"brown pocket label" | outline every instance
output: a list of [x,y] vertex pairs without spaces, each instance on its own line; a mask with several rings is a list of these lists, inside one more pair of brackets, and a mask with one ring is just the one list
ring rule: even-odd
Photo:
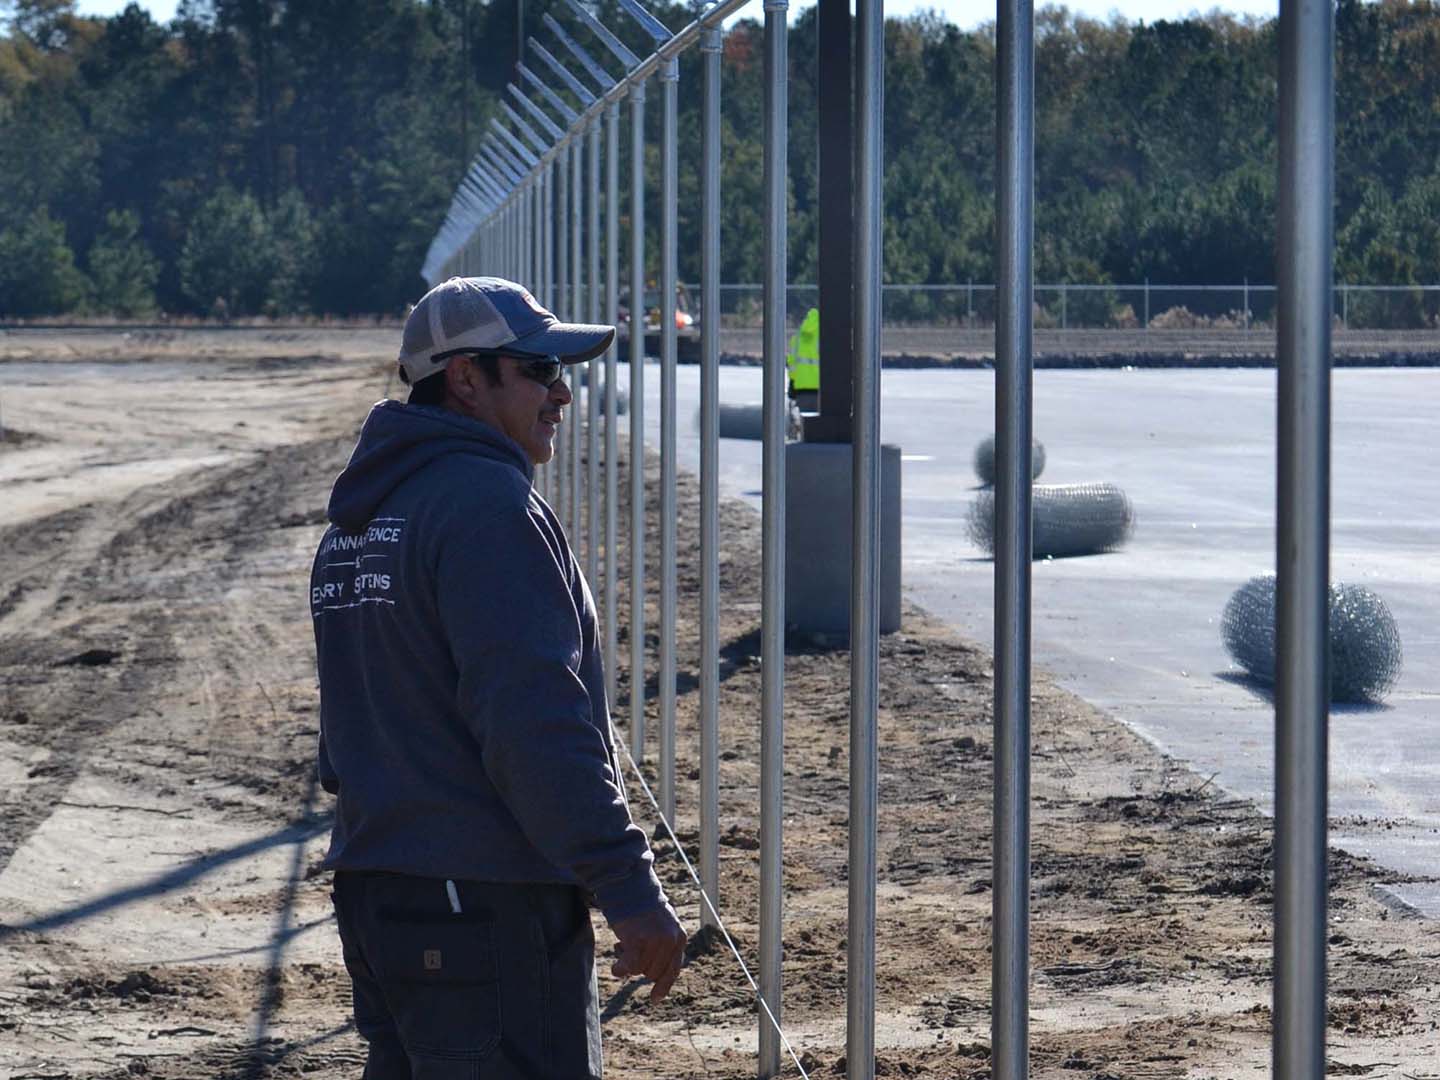
[[442,954],[440,950],[436,949],[426,949],[423,954],[423,966],[425,970],[434,971],[442,970]]

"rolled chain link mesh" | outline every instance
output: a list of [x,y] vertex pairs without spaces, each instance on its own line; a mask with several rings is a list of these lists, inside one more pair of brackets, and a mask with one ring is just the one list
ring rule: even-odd
[[[983,486],[992,487],[995,481],[995,438],[993,434],[988,436],[977,445],[973,461],[975,471]],[[1044,445],[1038,440],[1032,440],[1032,480],[1040,476],[1046,464],[1046,455]]]
[[[1110,483],[1035,485],[1032,490],[1032,554],[1034,558],[1059,557],[1101,553],[1118,548],[1127,540],[1134,526],[1134,511],[1129,499],[1120,488]],[[973,542],[993,556],[995,548],[994,523],[994,491],[981,491],[969,510],[968,533]]]
[[[1378,702],[1393,688],[1402,668],[1403,656],[1398,627],[1386,604],[1377,594],[1365,587],[1336,582],[1330,585],[1328,603],[1331,700],[1342,703]],[[1255,576],[1232,595],[1222,614],[1222,641],[1233,660],[1253,678],[1272,684],[1275,677],[1276,635],[1275,575]]]

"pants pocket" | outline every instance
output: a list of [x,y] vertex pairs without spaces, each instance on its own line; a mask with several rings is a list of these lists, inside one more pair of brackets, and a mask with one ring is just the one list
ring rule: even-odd
[[493,923],[462,916],[380,911],[378,940],[371,958],[402,1044],[412,1059],[425,1057],[432,1066],[441,1062],[472,1063],[488,1057],[500,1042],[502,1032],[499,975]]

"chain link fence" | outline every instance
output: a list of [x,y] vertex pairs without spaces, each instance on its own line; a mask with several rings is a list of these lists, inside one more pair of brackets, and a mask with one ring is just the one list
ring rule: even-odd
[[[1191,285],[1142,283],[1136,284],[1036,284],[1034,325],[1038,329],[1274,330],[1276,287],[1272,284]],[[963,284],[883,286],[882,323],[891,327],[994,328],[997,289],[993,283],[972,282]],[[1336,285],[1332,302],[1337,328],[1349,330],[1407,330],[1440,329],[1440,286]],[[758,284],[720,284],[721,326],[738,329],[759,328],[763,309],[763,287]],[[787,287],[786,308],[788,321],[797,326],[811,307],[818,306],[818,285],[793,284]]]

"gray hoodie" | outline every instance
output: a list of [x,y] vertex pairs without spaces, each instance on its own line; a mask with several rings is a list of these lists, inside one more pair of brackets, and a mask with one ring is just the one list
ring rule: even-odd
[[665,902],[645,835],[630,819],[609,727],[594,602],[555,514],[532,487],[532,467],[518,444],[484,423],[445,410],[386,401],[372,408],[347,467],[336,481],[310,584],[321,691],[320,779],[326,790],[339,796],[327,867],[508,883],[577,883],[590,890],[609,922],[642,912]]

